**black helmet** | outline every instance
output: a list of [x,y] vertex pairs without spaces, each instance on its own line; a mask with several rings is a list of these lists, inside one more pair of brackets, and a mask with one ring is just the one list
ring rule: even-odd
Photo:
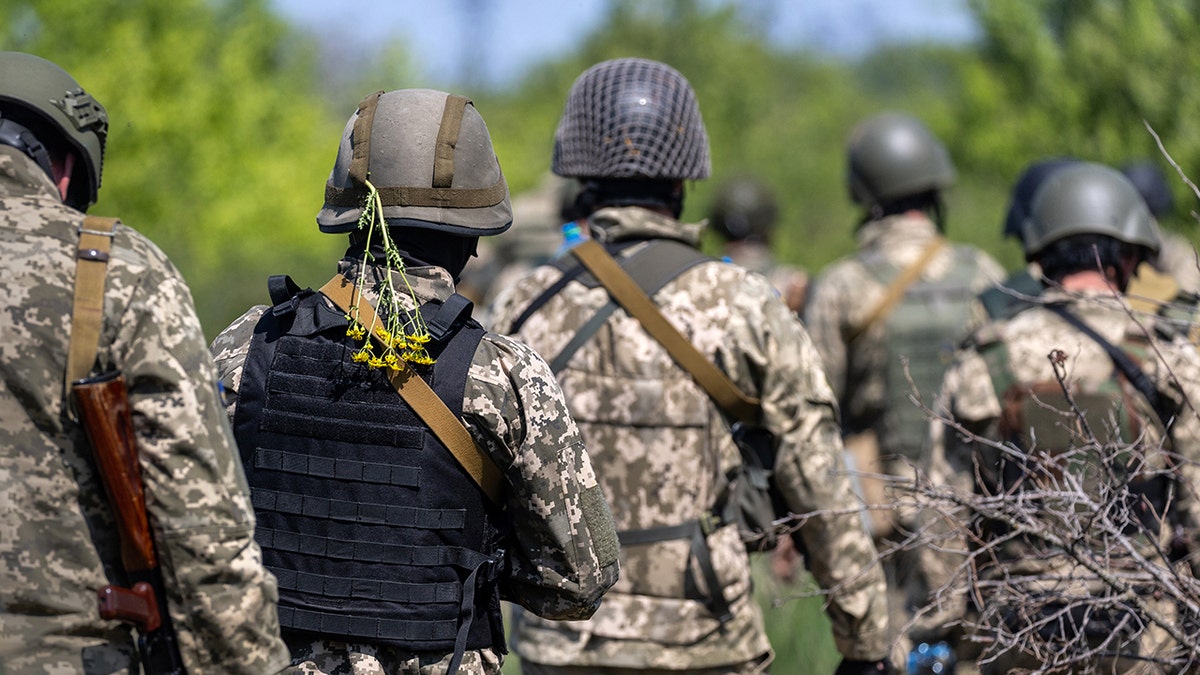
[[[83,90],[72,76],[54,63],[34,55],[18,52],[0,52],[0,117],[26,127],[49,126],[59,138],[38,138],[43,144],[63,141],[81,157],[71,181],[66,203],[80,210],[85,210],[95,203],[101,180],[104,151],[108,127],[108,118],[104,107]],[[19,143],[20,130],[14,129],[5,145]]]
[[1011,195],[1003,231],[1004,237],[1014,237],[1024,242],[1023,226],[1030,212],[1032,199],[1038,188],[1054,171],[1078,161],[1070,158],[1054,158],[1035,162],[1027,166],[1014,185]]
[[503,233],[511,226],[512,214],[509,193],[485,123],[470,101],[462,96],[426,89],[408,89],[367,95],[347,123],[325,191],[325,204],[316,217],[322,233],[346,233],[355,229],[364,209],[368,180],[380,193],[383,217],[389,225],[420,228],[473,237]]
[[1022,229],[1027,261],[1034,258],[1051,244],[1068,236],[1086,234],[1104,235],[1127,244],[1142,246],[1155,253],[1160,249],[1160,242],[1157,224],[1135,186],[1120,171],[1100,164],[1076,162],[1053,172],[1034,193],[1029,214],[1025,219]]
[[740,176],[725,181],[719,188],[710,210],[709,223],[721,237],[728,241],[751,239],[768,242],[778,216],[778,206],[772,190],[763,182],[752,176]]
[[704,179],[710,175],[709,143],[697,101],[690,83],[676,70],[662,63],[639,58],[624,58],[602,62],[588,69],[578,77],[568,94],[563,113],[556,131],[552,165],[553,173],[564,177],[593,178]]
[[868,208],[886,204],[926,192],[942,190],[952,185],[956,177],[954,166],[945,147],[922,122],[908,115],[890,112],[880,114],[861,122],[851,133],[848,144],[848,184],[851,197],[854,202]]
[[1174,209],[1174,203],[1173,196],[1165,175],[1159,166],[1147,161],[1130,163],[1122,167],[1121,171],[1134,185],[1146,202],[1152,214],[1157,218],[1162,218],[1170,214]]

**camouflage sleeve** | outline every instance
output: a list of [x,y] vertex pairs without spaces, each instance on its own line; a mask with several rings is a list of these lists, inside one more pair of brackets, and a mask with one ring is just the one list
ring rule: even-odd
[[219,403],[213,361],[205,346],[191,295],[181,276],[153,245],[146,243],[144,253],[149,262],[140,277],[111,278],[113,285],[129,283],[133,290],[118,295],[129,298],[128,306],[122,307],[112,351],[123,365],[129,386],[148,509],[155,532],[170,610],[188,672],[258,673],[275,672],[289,662],[287,649],[280,637],[276,611],[277,591],[275,579],[263,568],[260,551],[253,538],[254,520],[244,475],[226,417]]
[[839,285],[830,281],[830,269],[813,280],[811,290],[804,308],[803,320],[813,344],[819,355],[826,377],[833,388],[835,399],[839,401],[844,392],[848,358],[846,346],[843,339],[847,319],[840,308],[840,294]]
[[235,320],[214,339],[209,348],[215,363],[220,391],[223,397],[228,420],[234,420],[242,372],[256,325],[269,307],[265,305],[259,305],[251,308]]
[[966,597],[963,591],[966,579],[967,543],[963,526],[970,518],[956,498],[974,494],[975,446],[950,423],[960,425],[968,432],[986,436],[1000,411],[986,364],[975,352],[961,352],[944,377],[940,395],[933,405],[936,417],[931,421],[929,441],[921,468],[928,480],[928,492],[917,497],[918,504],[924,507],[918,518],[921,534],[915,573],[927,593],[926,597],[909,598],[919,610],[913,635],[925,639],[941,639],[955,622],[962,618],[966,609]]
[[547,363],[527,346],[511,339],[489,334],[475,355],[464,401],[464,416],[471,431],[506,475],[508,484],[505,506],[512,523],[512,546],[508,553],[510,574],[504,589],[506,598],[545,618],[560,620],[586,619],[594,613],[604,592],[617,581],[618,544],[612,516],[561,390]]
[[1200,356],[1193,345],[1182,338],[1159,348],[1170,366],[1168,375],[1159,387],[1176,405],[1179,411],[1170,429],[1171,445],[1178,474],[1178,484],[1176,508],[1182,532],[1178,533],[1186,544],[1189,563],[1194,577],[1200,578],[1200,534]]
[[826,611],[832,623],[834,638],[840,652],[848,659],[875,661],[888,655],[890,638],[886,605],[886,587],[882,570],[875,562],[876,550],[866,529],[845,468],[834,395],[820,366],[820,359],[810,338],[796,318],[772,293],[743,294],[730,325],[729,345],[737,345],[741,358],[753,364],[759,382],[738,382],[749,391],[757,390],[762,403],[765,425],[777,438],[776,484],[792,513],[808,515],[800,530],[814,577],[829,594]]

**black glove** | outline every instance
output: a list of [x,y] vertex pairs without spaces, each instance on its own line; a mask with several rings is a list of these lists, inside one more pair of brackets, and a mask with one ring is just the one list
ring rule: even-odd
[[895,675],[896,672],[890,661],[886,659],[874,662],[843,659],[833,675]]

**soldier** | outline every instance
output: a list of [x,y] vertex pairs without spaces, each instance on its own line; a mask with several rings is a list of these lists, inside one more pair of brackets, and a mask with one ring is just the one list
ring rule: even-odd
[[[817,581],[829,592],[828,612],[843,661],[838,673],[886,672],[889,640],[882,573],[871,563],[876,553],[857,515],[841,460],[836,406],[807,334],[764,277],[696,252],[701,225],[680,223],[684,180],[706,179],[710,172],[708,138],[691,85],[678,71],[656,61],[628,58],[601,62],[581,74],[570,90],[555,138],[552,171],[582,181],[578,202],[589,237],[558,262],[538,268],[497,301],[496,329],[515,333],[553,361],[616,518],[620,535],[622,577],[590,621],[565,623],[524,616],[513,626],[515,647],[526,673],[763,673],[772,658],[760,610],[752,596],[748,555],[729,507],[746,457],[735,443],[730,425],[768,431],[771,438],[758,447],[771,457],[776,493],[793,513],[815,514],[797,529]],[[636,294],[599,289],[593,263],[628,280]],[[631,300],[637,316],[620,307]],[[588,274],[574,261],[588,259]],[[728,395],[713,399],[714,388]]]
[[[138,657],[129,625],[101,618],[97,598],[101,587],[131,585],[132,570],[124,568],[114,509],[108,502],[86,433],[65,395],[65,383],[95,373],[122,373],[126,382],[147,513],[165,589],[166,607],[187,672],[267,674],[288,663],[276,616],[276,580],[264,569],[253,534],[255,520],[233,440],[218,397],[215,372],[186,283],[163,253],[141,234],[118,222],[83,215],[96,199],[108,126],[106,110],[57,65],[28,53],[0,52],[0,234],[4,241],[0,296],[6,318],[0,323],[0,353],[4,374],[0,389],[0,626],[0,670],[9,673],[138,673]],[[75,312],[77,257],[80,261],[78,290],[95,298],[94,311]],[[83,281],[98,269],[102,274],[99,285]]]
[[[1192,538],[1200,518],[1195,491],[1200,443],[1200,421],[1192,404],[1200,400],[1200,357],[1185,340],[1164,341],[1148,335],[1128,312],[1121,296],[1141,262],[1152,258],[1159,246],[1156,224],[1132,184],[1114,169],[1082,161],[1056,170],[1036,192],[1021,227],[1029,261],[1038,263],[1049,283],[1034,305],[976,332],[946,374],[937,409],[945,421],[933,422],[929,477],[934,485],[951,486],[987,511],[953,514],[959,523],[972,523],[969,535],[974,556],[969,621],[977,625],[977,644],[990,645],[978,661],[985,674],[1052,666],[1076,672],[1161,672],[1151,665],[1168,647],[1163,629],[1147,620],[1148,609],[1170,618],[1171,608],[1156,600],[1148,578],[1156,567],[1171,578],[1173,563],[1163,555],[1171,549],[1174,523]],[[922,550],[933,589],[945,586],[964,562],[945,543]],[[968,609],[962,597],[942,608],[931,623],[947,631]],[[1018,518],[1004,518],[1005,507],[986,503],[1002,493],[1005,505],[1041,504]],[[1078,512],[1062,505],[1081,500],[1101,505]],[[1130,602],[1123,582],[1137,589],[1138,602]]]
[[[1160,231],[1162,247],[1153,265],[1156,270],[1170,279],[1174,288],[1164,288],[1163,279],[1154,279],[1157,283],[1140,280],[1138,288],[1132,289],[1130,294],[1146,295],[1153,298],[1172,299],[1169,294],[1171,290],[1179,290],[1192,295],[1200,293],[1200,261],[1193,245],[1181,234],[1165,229]],[[1169,221],[1176,210],[1173,195],[1162,170],[1156,164],[1146,161],[1126,163],[1120,170],[1135,185],[1156,220],[1162,225]]]
[[723,242],[723,254],[738,265],[767,277],[779,293],[787,306],[799,315],[802,311],[808,285],[808,275],[802,269],[778,263],[771,250],[772,236],[778,222],[778,204],[769,186],[753,176],[743,175],[731,178],[720,186],[710,207],[709,224]]
[[412,89],[367,95],[346,125],[317,220],[323,233],[349,233],[349,247],[333,280],[318,292],[298,289],[283,276],[270,280],[273,307],[255,306],[220,334],[212,345],[250,482],[266,564],[280,579],[280,621],[294,660],[289,674],[499,673],[505,648],[499,601],[503,598],[553,619],[586,619],[617,577],[617,540],[609,511],[559,387],[543,360],[518,341],[487,333],[470,318],[471,304],[453,288],[480,236],[501,234],[512,224],[509,195],[483,119],[468,99],[439,91]]
[[[804,317],[842,411],[842,431],[848,456],[858,475],[864,501],[876,505],[890,502],[883,483],[872,476],[883,474],[907,479],[913,475],[912,464],[920,456],[929,424],[923,411],[909,399],[914,389],[925,402],[932,402],[945,368],[966,331],[976,296],[1004,276],[1002,268],[989,255],[971,246],[950,244],[944,236],[942,192],[953,184],[956,173],[945,146],[918,120],[900,113],[883,113],[859,123],[847,142],[849,196],[865,211],[856,232],[858,252],[825,268],[814,282]],[[890,581],[892,624],[902,624],[908,619],[904,595],[910,583],[911,562],[901,549],[883,559]],[[889,538],[903,539],[910,524],[906,513],[890,509],[871,510],[873,532],[881,549]]]
[[[979,295],[980,309],[976,314],[992,319],[1007,318],[1026,306],[1030,298],[1039,294],[1043,288],[1041,273],[1036,264],[1031,264],[1010,275],[998,285],[987,289]],[[1053,158],[1034,162],[1027,166],[1014,185],[1011,195],[1003,229],[1004,237],[1018,239],[1024,249],[1023,226],[1029,212],[1031,200],[1037,188],[1056,170],[1078,160],[1066,158]],[[975,325],[983,322],[981,318],[971,323]]]

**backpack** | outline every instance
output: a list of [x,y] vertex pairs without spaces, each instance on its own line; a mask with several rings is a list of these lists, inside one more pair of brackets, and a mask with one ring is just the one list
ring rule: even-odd
[[[889,454],[899,454],[914,460],[919,459],[930,423],[923,410],[911,400],[914,388],[926,405],[930,405],[940,388],[944,374],[966,332],[976,294],[973,289],[979,274],[978,260],[973,250],[967,247],[954,247],[954,263],[947,275],[937,280],[912,279],[885,318],[885,338],[883,343],[887,351],[884,410],[876,428],[883,450]],[[903,271],[890,264],[880,262],[866,265],[881,283],[890,286],[899,282]]]

